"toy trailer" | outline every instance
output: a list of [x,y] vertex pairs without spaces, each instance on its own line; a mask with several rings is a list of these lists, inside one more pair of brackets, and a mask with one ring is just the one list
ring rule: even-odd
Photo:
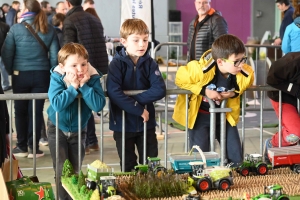
[[111,176],[109,175],[113,174],[113,168],[96,168],[91,165],[88,164],[87,167],[87,178],[89,181],[93,181],[98,182],[99,178],[102,176]]
[[269,148],[268,151],[268,156],[272,165],[273,169],[275,167],[290,166],[291,169],[297,173],[300,173],[300,146],[296,145],[298,146],[293,146],[277,148]]
[[[200,154],[196,152],[192,152],[191,155],[190,155],[186,153],[172,153],[168,154],[169,160],[171,164],[172,169],[177,173],[188,173],[192,172],[192,169],[190,165],[189,166],[189,162],[195,162],[200,161],[198,162],[203,162],[202,158]],[[218,153],[214,152],[203,152],[204,155],[206,159],[206,165],[209,166],[216,166],[220,165],[220,157]]]

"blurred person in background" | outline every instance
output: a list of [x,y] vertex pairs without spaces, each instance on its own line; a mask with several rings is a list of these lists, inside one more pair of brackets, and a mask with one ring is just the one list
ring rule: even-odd
[[6,14],[8,13],[10,6],[9,8],[9,4],[5,3],[3,3],[0,9],[0,21],[4,22],[5,24],[6,22]]
[[63,34],[62,30],[63,26],[63,22],[65,18],[65,15],[61,13],[58,13],[54,15],[52,19],[52,24],[54,27],[56,31],[59,42],[60,48],[63,46]]
[[300,38],[300,4],[298,4],[293,15],[294,20],[291,24],[286,27],[283,38],[281,47],[282,51],[286,54],[290,52],[299,52],[300,50],[300,44],[299,46]]
[[85,0],[82,7],[83,7],[83,10],[86,10],[88,8],[95,8],[95,4],[94,0]]
[[291,5],[289,0],[276,0],[276,5],[279,10],[284,13],[284,16],[281,23],[279,33],[280,33],[280,37],[275,39],[273,43],[275,45],[281,45],[281,44],[284,34],[286,27],[293,22],[293,19],[294,7]]
[[13,0],[12,5],[8,12],[6,16],[6,23],[11,27],[15,22],[15,17],[17,13],[17,12],[20,8],[20,2],[18,1],[14,1]]
[[190,22],[187,42],[188,46],[188,61],[195,60],[199,60],[203,53],[210,49],[213,42],[220,36],[228,33],[228,28],[227,23],[223,17],[210,6],[211,0],[195,0],[194,2],[197,13],[196,17]]
[[[4,64],[8,73],[12,75],[13,89],[13,94],[32,93],[47,93],[48,91],[50,79],[50,68],[57,65],[57,55],[59,48],[57,36],[55,31],[52,25],[48,24],[46,16],[37,0],[24,0],[24,12],[21,16],[22,20],[28,23],[35,31],[47,48],[47,52],[32,34],[25,26],[25,24],[21,23],[13,25],[7,35],[3,45],[1,53]],[[17,100],[14,102],[15,116],[15,122],[17,134],[17,145],[12,151],[15,156],[33,158],[33,125],[32,100]],[[36,100],[36,108],[34,116],[36,117],[36,157],[40,157],[45,154],[39,148],[39,142],[41,135],[41,130],[43,115],[44,99]]]

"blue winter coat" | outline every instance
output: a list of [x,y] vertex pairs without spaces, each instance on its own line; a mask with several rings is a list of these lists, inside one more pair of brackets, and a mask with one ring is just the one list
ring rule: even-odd
[[[59,46],[57,36],[54,27],[48,24],[48,33],[44,34],[39,32],[37,33],[47,47],[49,51],[49,58],[45,51],[39,43],[33,36],[26,28],[23,24],[14,24],[10,29],[5,40],[2,48],[2,52],[1,56],[5,65],[6,70],[10,74],[12,74],[13,70],[22,71],[45,70],[50,70],[54,66],[58,64],[57,58],[57,54],[59,50]],[[23,19],[28,23],[32,24],[35,16],[30,16]]]
[[96,69],[89,65],[88,71],[90,75],[90,80],[80,88],[76,90],[65,78],[65,73],[62,72],[59,66],[51,68],[51,76],[50,85],[48,93],[50,105],[47,111],[49,118],[54,125],[56,125],[56,112],[59,112],[59,129],[66,132],[78,132],[78,100],[77,95],[81,94],[81,127],[82,129],[86,127],[92,111],[98,112],[102,110],[105,105],[106,100],[104,94],[100,81],[101,76]]
[[[143,118],[141,117],[146,104],[149,114],[149,120],[147,123],[147,129],[152,129],[156,127],[155,114],[155,109],[153,103],[154,102],[163,98],[166,94],[166,88],[165,83],[162,77],[157,64],[147,53],[139,59],[136,66],[134,64],[131,59],[126,53],[124,47],[121,50],[117,49],[117,52],[109,67],[107,78],[107,94],[110,99],[110,117],[109,128],[114,131],[121,132],[122,130],[122,110],[126,111],[125,126],[125,132],[142,132],[144,128]],[[128,96],[123,93],[127,90],[146,90],[146,91],[134,96]]]
[[282,42],[282,46],[281,47],[283,52],[286,54],[290,52],[300,52],[300,17],[298,17],[293,20],[295,21],[286,27],[286,28]]

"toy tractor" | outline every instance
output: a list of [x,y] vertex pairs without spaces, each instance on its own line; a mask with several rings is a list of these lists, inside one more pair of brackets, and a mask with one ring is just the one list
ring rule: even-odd
[[245,176],[249,175],[250,172],[253,172],[259,175],[266,175],[268,171],[268,167],[267,164],[262,161],[262,155],[260,154],[246,154],[245,157],[245,159],[242,164],[239,165],[235,170],[243,176]]
[[103,198],[108,198],[110,196],[116,195],[116,185],[115,181],[116,177],[114,176],[103,176],[101,177],[100,178],[100,188],[101,196],[105,197]]
[[138,172],[147,173],[149,171],[151,171],[158,176],[162,175],[161,174],[166,172],[168,170],[160,164],[160,158],[154,157],[148,157],[148,165],[140,165],[142,164],[135,166],[135,170]]
[[193,180],[193,184],[197,190],[202,192],[210,190],[214,188],[216,188],[220,190],[228,190],[233,183],[232,173],[230,168],[217,166],[205,168],[204,166],[205,166],[203,162],[190,162],[189,164],[191,165],[193,172],[193,176],[188,178]]
[[283,187],[277,184],[276,185],[272,185],[268,186],[265,187],[265,191],[264,194],[261,194],[251,199],[254,200],[264,199],[277,200],[289,200],[289,197],[285,194],[283,194],[282,188]]

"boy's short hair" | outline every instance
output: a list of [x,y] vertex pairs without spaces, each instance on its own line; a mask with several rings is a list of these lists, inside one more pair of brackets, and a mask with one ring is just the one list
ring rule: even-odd
[[283,4],[287,5],[286,6],[290,5],[290,0],[276,0],[276,3]]
[[126,39],[127,39],[128,36],[132,34],[149,34],[149,30],[147,26],[143,20],[139,19],[129,19],[125,20],[121,27],[120,32],[120,37]]
[[239,38],[233,35],[227,34],[223,35],[222,35],[213,42],[212,47],[212,56],[215,61],[219,58],[223,58],[227,59],[230,56],[234,54],[235,55],[243,53],[247,52],[246,51],[244,44]]
[[88,60],[89,56],[88,57],[88,53],[84,46],[78,43],[76,43],[70,42],[72,43],[68,43],[63,46],[58,53],[58,63],[64,64],[65,60],[71,55],[79,55],[77,56],[82,57],[87,60]]
[[56,14],[52,17],[52,25],[57,27],[61,25],[60,24],[62,21],[62,24],[65,19],[65,15],[61,13],[58,13]]

